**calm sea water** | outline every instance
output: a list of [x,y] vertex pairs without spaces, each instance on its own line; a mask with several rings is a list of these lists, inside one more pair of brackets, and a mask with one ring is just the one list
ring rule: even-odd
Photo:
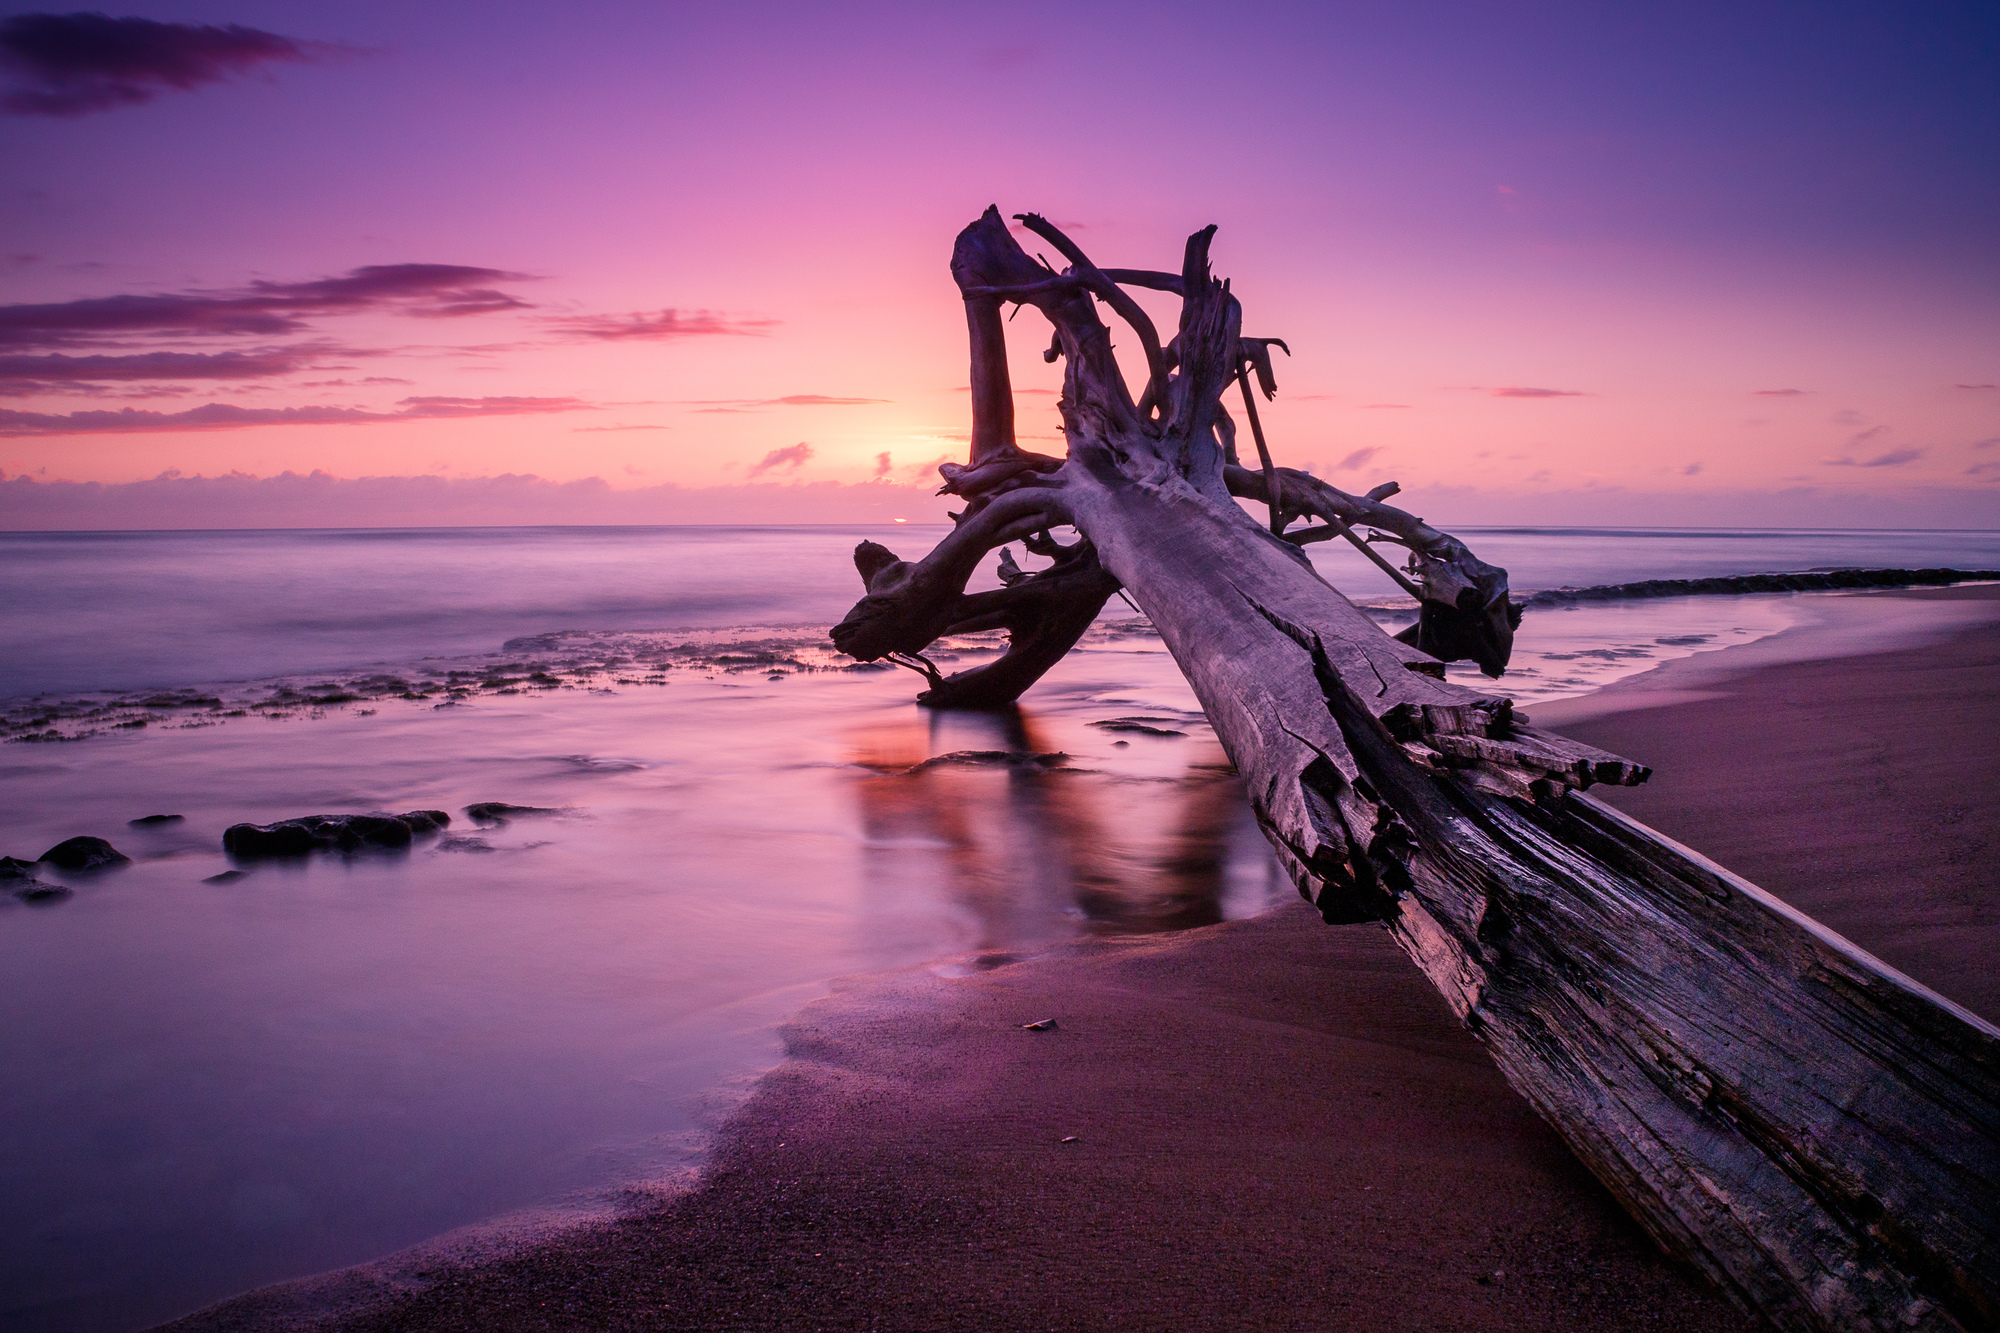
[[[517,1209],[603,1209],[636,1184],[671,1180],[744,1082],[779,1056],[772,1026],[839,975],[902,966],[970,967],[1086,933],[1168,930],[1259,912],[1289,892],[1249,819],[1220,749],[1170,659],[1121,607],[1008,718],[926,715],[907,672],[846,670],[817,644],[859,590],[846,553],[865,535],[917,555],[939,534],[911,527],[0,535],[0,694],[201,687],[255,703],[234,719],[189,716],[67,743],[0,747],[0,853],[29,857],[76,833],[108,837],[135,862],[95,876],[56,876],[73,894],[43,906],[0,900],[0,1308],[6,1330],[132,1329],[252,1286],[345,1265]],[[1833,565],[2000,566],[1996,534],[1508,531],[1464,533],[1524,589]],[[1529,615],[1506,687],[1529,699],[1575,693],[1666,658],[1783,629],[1797,598],[1667,598]],[[415,808],[453,811],[453,829],[406,852],[258,866],[223,884],[222,828],[304,814]],[[539,661],[560,684],[314,706],[286,702],[263,677],[340,681],[386,668],[416,681]],[[1390,605],[1381,575],[1346,552],[1315,553],[1336,584]],[[557,812],[479,829],[462,808],[493,799]],[[764,657],[713,649],[746,625]],[[1011,764],[964,758],[984,751],[1045,757]],[[149,829],[126,822],[152,813],[184,817]],[[1099,726],[1136,716],[1149,733]]]
[[[865,537],[913,558],[936,544],[943,526],[874,527],[554,528],[116,533],[0,533],[0,697],[51,691],[148,688],[254,678],[292,671],[326,671],[491,650],[509,638],[557,630],[832,624],[861,591],[848,554]],[[1901,568],[2000,564],[2000,534],[1872,531],[1467,528],[1459,532],[1484,559],[1507,568],[1518,590],[1838,566]],[[1394,591],[1381,574],[1339,542],[1310,548],[1317,564],[1350,596],[1387,598]]]

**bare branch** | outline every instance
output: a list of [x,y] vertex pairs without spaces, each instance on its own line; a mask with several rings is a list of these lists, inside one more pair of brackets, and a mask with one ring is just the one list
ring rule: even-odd
[[968,513],[949,536],[919,562],[904,562],[873,541],[857,546],[855,562],[869,592],[831,632],[837,649],[862,661],[872,661],[892,653],[919,654],[963,616],[959,606],[965,585],[986,551],[1067,520],[1058,490],[1037,488],[998,495],[976,513]]
[[[1522,609],[1510,600],[1506,571],[1479,560],[1463,543],[1416,517],[1373,498],[1353,496],[1299,470],[1277,468],[1278,506],[1286,518],[1313,514],[1327,521],[1327,526],[1288,533],[1285,539],[1299,545],[1343,535],[1340,526],[1380,528],[1410,548],[1420,606],[1418,624],[1397,637],[1443,661],[1473,659],[1488,676],[1499,677],[1505,670]],[[1271,503],[1272,493],[1264,476],[1239,467],[1225,469],[1225,481],[1234,496]],[[1391,482],[1369,494],[1395,494]]]
[[1004,458],[1016,451],[1013,396],[1007,363],[1004,327],[997,300],[969,300],[965,303],[970,349],[970,379],[973,423],[969,454],[974,468],[989,459]]
[[928,706],[944,708],[991,708],[1008,706],[1071,650],[1118,588],[1117,580],[1104,570],[1086,542],[1069,549],[1069,559],[1048,570],[1035,573],[1015,570],[1017,577],[1002,589],[962,597],[959,619],[945,632],[954,634],[1001,628],[1009,632],[1009,646],[999,659],[936,682],[918,701]]
[[1212,470],[1219,494],[1221,456],[1212,449],[1206,457],[1201,446],[1212,442],[1220,397],[1237,375],[1237,356],[1242,312],[1226,281],[1216,281],[1209,272],[1208,247],[1216,229],[1211,225],[1192,234],[1185,245],[1182,279],[1183,296],[1179,331],[1174,341],[1180,365],[1167,390],[1167,432],[1187,441],[1184,459],[1191,481],[1201,488]]
[[1276,346],[1290,356],[1290,348],[1281,338],[1239,338],[1240,355],[1255,371],[1260,389],[1268,401],[1276,397],[1276,382],[1269,350],[1272,346]]
[[1108,269],[1103,271],[1106,277],[1120,286],[1133,286],[1180,295],[1185,295],[1185,286],[1182,275],[1156,271],[1128,269]]
[[[1139,419],[1134,400],[1112,353],[1108,329],[1098,315],[1090,291],[1071,283],[1051,280],[1052,275],[1022,250],[993,206],[958,235],[950,268],[961,293],[1018,288],[1020,302],[1034,306],[1054,324],[1054,337],[1045,359],[1052,362],[1059,356],[1067,358],[1063,407],[1066,423],[1092,439],[1105,430],[1122,431],[1136,429]],[[998,301],[1001,297],[984,297],[967,301],[968,311],[985,300]],[[978,377],[984,362],[976,357],[973,372]],[[977,455],[972,462],[984,462],[987,455]],[[989,382],[999,378],[988,373]]]
[[1063,274],[1022,286],[969,287],[961,290],[962,297],[968,300],[992,298],[1003,302],[1032,303],[1043,297],[1072,294],[1076,292],[1090,290],[1092,285],[1086,278],[1072,274]]
[[994,490],[1009,481],[1035,474],[1053,473],[1063,466],[1064,460],[1017,449],[1008,453],[989,457],[969,467],[948,463],[941,464],[938,470],[946,481],[935,494],[955,494],[973,498]]
[[1023,225],[1055,246],[1073,265],[1076,276],[1083,279],[1139,336],[1149,369],[1149,381],[1141,401],[1157,402],[1162,400],[1167,371],[1157,331],[1150,318],[1138,304],[1091,262],[1081,249],[1053,224],[1038,215],[1030,213],[1015,216]]
[[1223,453],[1223,458],[1226,465],[1239,465],[1240,461],[1237,448],[1235,423],[1223,404],[1217,403],[1214,426],[1218,441]]
[[1256,448],[1265,485],[1269,511],[1269,527],[1273,534],[1282,535],[1287,524],[1280,499],[1282,490],[1277,480],[1274,463],[1265,438],[1255,400],[1250,388],[1247,370],[1239,369],[1237,377]]

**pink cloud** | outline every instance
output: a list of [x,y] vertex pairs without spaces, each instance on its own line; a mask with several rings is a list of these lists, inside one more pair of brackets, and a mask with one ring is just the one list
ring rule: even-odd
[[1920,448],[1903,447],[1866,460],[1857,460],[1851,456],[1822,460],[1824,466],[1847,466],[1865,468],[1875,468],[1901,466],[1920,459],[1925,451]]
[[527,275],[460,265],[408,263],[359,267],[340,277],[293,283],[255,282],[235,291],[116,295],[63,302],[0,306],[0,345],[55,347],[102,344],[104,335],[139,333],[224,336],[285,334],[304,330],[307,316],[349,314],[384,308],[426,317],[450,317],[528,308],[528,304],[490,286],[493,282],[526,280]]
[[684,338],[718,336],[763,336],[766,330],[777,325],[780,321],[769,319],[734,319],[707,310],[685,311],[666,307],[654,313],[634,312],[625,315],[599,315],[550,317],[546,321],[551,327],[571,336],[593,341],[666,341]]
[[575,398],[483,397],[424,396],[401,399],[399,411],[386,413],[338,407],[245,408],[216,402],[175,414],[129,408],[53,414],[0,410],[0,436],[9,438],[116,433],[146,433],[229,430],[268,425],[337,425],[448,418],[526,415],[598,409]]
[[711,413],[729,413],[748,412],[774,406],[847,406],[885,404],[893,400],[857,397],[838,397],[814,394],[797,394],[780,397],[763,399],[681,400],[688,405],[698,405],[698,410]]
[[802,442],[795,445],[770,451],[759,463],[751,467],[747,475],[753,479],[769,471],[781,468],[788,471],[796,471],[815,454],[809,443]]

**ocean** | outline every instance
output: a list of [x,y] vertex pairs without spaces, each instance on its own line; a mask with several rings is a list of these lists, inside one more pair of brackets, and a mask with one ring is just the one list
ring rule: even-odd
[[[914,674],[837,659],[824,635],[861,591],[848,554],[863,537],[918,556],[942,530],[909,526],[0,534],[1,853],[27,858],[74,834],[109,838],[133,863],[95,874],[36,873],[71,892],[31,904],[0,896],[0,1227],[0,1330],[129,1330],[260,1284],[347,1265],[493,1218],[528,1226],[630,1206],[686,1177],[707,1131],[781,1054],[774,1027],[838,976],[901,967],[974,968],[1081,935],[1173,930],[1259,913],[1292,892],[1263,846],[1215,738],[1156,636],[1116,598],[1084,644],[1007,716],[927,714]],[[1522,591],[1833,567],[2000,568],[2000,533],[1468,528],[1459,534]],[[1504,689],[1526,703],[1585,692],[1675,656],[1747,642],[1787,628],[1818,593],[1590,601],[1529,612]],[[229,824],[373,810],[444,809],[451,827],[404,850],[236,866],[219,844]],[[1407,622],[1407,602],[1352,552],[1319,546],[1319,568],[1388,624]],[[539,809],[501,822],[472,820],[465,807],[493,800]],[[942,647],[946,669],[992,649],[975,638]]]

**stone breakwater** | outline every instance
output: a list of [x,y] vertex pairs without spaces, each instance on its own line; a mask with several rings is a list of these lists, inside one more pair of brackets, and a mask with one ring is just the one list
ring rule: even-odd
[[2000,581],[2000,571],[1937,569],[1830,569],[1686,579],[1662,579],[1578,588],[1559,588],[1534,592],[1522,601],[1529,608],[1560,606],[1586,601],[1605,601],[1700,595],[1739,595],[1759,593],[1808,592],[1947,586],[1962,583]]

